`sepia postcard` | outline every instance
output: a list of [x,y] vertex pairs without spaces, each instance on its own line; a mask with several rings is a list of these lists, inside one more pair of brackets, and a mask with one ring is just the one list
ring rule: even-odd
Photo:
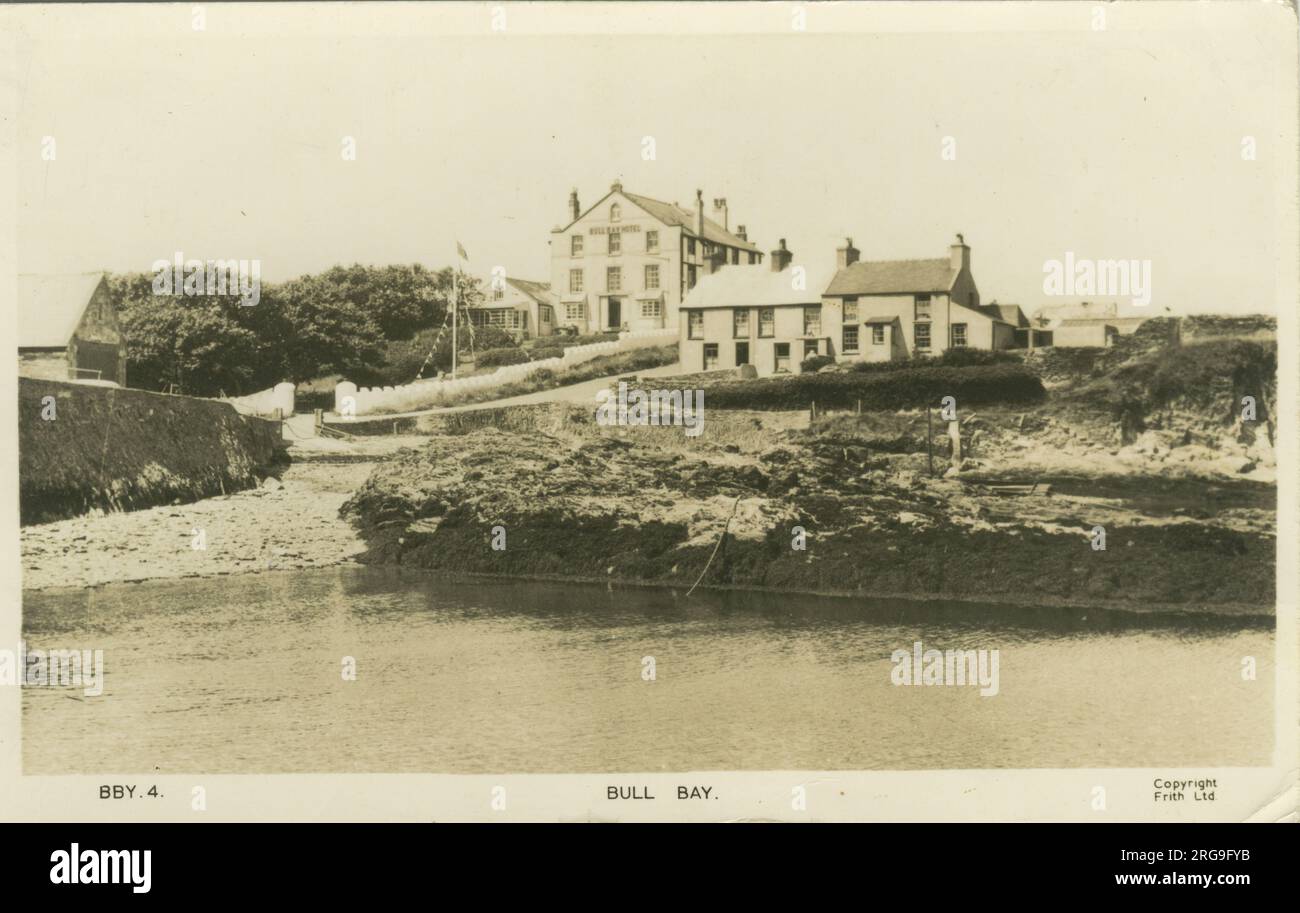
[[1300,302],[1297,17],[1294,2],[17,4],[0,10],[0,325],[14,370],[2,373],[0,688],[0,816],[12,821],[868,821],[1295,822],[1298,816],[1297,585],[1297,307]]

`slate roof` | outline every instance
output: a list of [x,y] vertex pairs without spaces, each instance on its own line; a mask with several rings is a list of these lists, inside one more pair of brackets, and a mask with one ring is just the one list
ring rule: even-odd
[[949,291],[958,274],[952,267],[949,258],[933,259],[878,261],[860,261],[837,271],[826,291],[827,296],[858,295],[940,293]]
[[506,282],[535,301],[541,304],[554,305],[555,297],[550,290],[550,284],[545,282],[537,282],[507,277]]
[[[556,305],[556,298],[550,290],[549,283],[532,281],[506,277],[505,282],[512,287],[538,303],[552,306]],[[506,301],[496,300],[489,297],[471,307],[478,310],[512,308],[516,306]]]
[[[623,195],[648,212],[657,219],[667,225],[683,227],[688,235],[694,236],[694,211],[669,203],[622,190]],[[704,222],[704,239],[710,242],[757,252],[757,247],[751,242],[740,238],[706,216]]]
[[727,265],[717,272],[704,275],[687,295],[681,306],[686,309],[701,309],[747,307],[769,307],[785,305],[820,305],[826,276],[814,276],[811,271],[806,275],[805,290],[793,289],[793,271],[791,267],[779,272],[773,272],[768,264]]
[[1007,323],[1018,328],[1025,328],[1030,326],[1030,322],[1019,305],[1011,304],[994,303],[982,304],[978,308],[989,316]]
[[75,330],[82,320],[87,306],[103,278],[102,272],[73,274],[19,274],[18,279],[18,348],[56,348],[67,347]]
[[[681,226],[687,236],[695,237],[694,224],[694,211],[680,206],[622,190],[612,190],[558,231],[563,232],[603,204],[613,193],[619,193],[667,226]],[[761,253],[756,245],[740,238],[706,216],[704,222],[704,240],[714,243]]]

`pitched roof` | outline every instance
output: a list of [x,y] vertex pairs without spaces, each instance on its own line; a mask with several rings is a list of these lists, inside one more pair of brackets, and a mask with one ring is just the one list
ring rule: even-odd
[[[553,306],[557,303],[554,295],[550,290],[549,283],[506,277],[505,282],[511,287],[537,303]],[[508,300],[498,300],[488,296],[469,307],[478,310],[510,308],[520,306],[516,298],[513,304]]]
[[537,282],[507,277],[506,282],[535,301],[541,304],[554,305],[555,298],[550,289],[550,284],[545,282]]
[[1003,304],[994,302],[992,303],[979,305],[979,309],[989,316],[1010,324],[1018,328],[1028,327],[1030,323],[1020,306],[1015,304]]
[[1093,302],[1084,302],[1079,304],[1068,304],[1046,305],[1041,307],[1035,312],[1034,317],[1041,322],[1047,322],[1071,319],[1108,319],[1118,316],[1118,305],[1114,302],[1107,303]]
[[939,259],[876,261],[860,261],[838,270],[826,291],[826,295],[862,295],[904,293],[948,292],[958,274],[947,258]]
[[687,295],[681,306],[688,309],[701,309],[743,307],[769,307],[783,305],[817,305],[821,303],[821,289],[825,287],[825,276],[814,276],[811,272],[807,274],[804,289],[793,289],[793,271],[790,267],[778,273],[771,270],[770,266],[762,264],[727,265],[717,272],[703,276]]
[[87,306],[103,278],[102,272],[73,274],[20,274],[18,278],[18,348],[52,348],[68,346],[72,336],[81,321]]
[[[693,210],[683,208],[675,204],[668,203],[622,190],[623,195],[648,212],[657,219],[667,225],[683,227],[689,235],[694,236],[695,215]],[[704,239],[711,242],[758,252],[757,247],[751,242],[742,239],[709,218],[704,217]]]
[[[619,189],[612,189],[565,226],[555,230],[563,232],[599,207],[611,196],[618,192],[665,225],[682,227],[687,235],[694,236],[694,211],[669,203]],[[705,216],[704,223],[704,239],[713,243],[721,244],[761,253],[756,245],[740,238]]]

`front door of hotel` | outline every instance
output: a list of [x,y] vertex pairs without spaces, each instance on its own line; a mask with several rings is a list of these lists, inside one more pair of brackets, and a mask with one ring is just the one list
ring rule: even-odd
[[611,330],[619,329],[621,325],[621,299],[610,297],[607,303],[607,313],[608,315],[607,328]]

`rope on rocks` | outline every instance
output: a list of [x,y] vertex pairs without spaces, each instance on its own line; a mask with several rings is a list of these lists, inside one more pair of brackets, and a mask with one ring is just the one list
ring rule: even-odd
[[699,576],[685,596],[689,597],[704,577],[712,563],[729,529],[729,525],[735,514],[742,496],[737,496],[732,511],[724,525],[724,528],[709,560]]

